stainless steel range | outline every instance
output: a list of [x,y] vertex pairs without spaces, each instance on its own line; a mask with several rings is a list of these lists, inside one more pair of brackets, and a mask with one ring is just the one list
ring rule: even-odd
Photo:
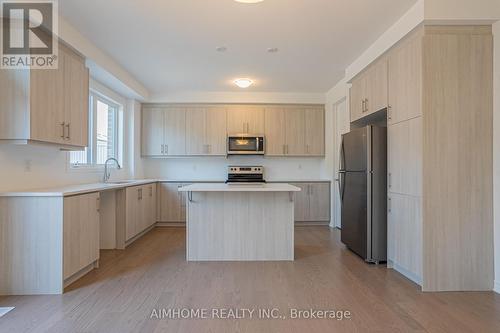
[[264,176],[264,167],[260,166],[228,166],[228,175],[226,183],[229,184],[261,184],[265,183]]

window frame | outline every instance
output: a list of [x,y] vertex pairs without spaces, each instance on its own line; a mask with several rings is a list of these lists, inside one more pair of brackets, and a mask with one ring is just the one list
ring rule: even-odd
[[[116,154],[115,158],[122,164],[122,146],[120,136],[122,135],[122,131],[120,123],[122,119],[121,113],[124,107],[119,103],[114,101],[102,93],[92,88],[89,91],[89,109],[87,112],[89,113],[89,129],[88,138],[87,157],[87,161],[91,161],[91,163],[79,164],[71,163],[71,152],[68,153],[68,161],[69,169],[76,171],[78,170],[87,171],[102,171],[104,168],[104,164],[96,164],[97,156],[97,105],[98,101],[108,105],[114,108],[116,113],[114,119],[114,136],[113,141]],[[114,164],[109,167],[116,168]],[[92,121],[92,125],[90,126],[90,121]]]

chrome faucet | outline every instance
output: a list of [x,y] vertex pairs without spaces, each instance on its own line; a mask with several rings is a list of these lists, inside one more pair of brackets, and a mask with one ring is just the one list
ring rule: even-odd
[[109,158],[105,161],[104,166],[104,173],[103,182],[105,183],[109,180],[110,176],[110,172],[108,169],[108,163],[109,161],[113,161],[116,162],[118,169],[121,169],[121,167],[117,159],[115,158]]

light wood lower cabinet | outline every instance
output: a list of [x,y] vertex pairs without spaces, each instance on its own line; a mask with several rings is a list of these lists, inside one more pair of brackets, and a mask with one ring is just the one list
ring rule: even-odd
[[92,193],[90,194],[80,195],[64,198],[63,237],[63,264],[64,270],[63,277],[66,279],[95,262],[99,259],[99,193]]
[[388,245],[388,259],[394,268],[413,280],[415,282],[420,284],[422,281],[422,201],[420,197],[395,193],[388,193]]
[[186,219],[186,198],[184,192],[179,192],[178,189],[183,186],[190,185],[187,183],[159,183],[158,208],[158,221],[165,223],[185,223]]
[[125,241],[128,241],[153,225],[156,221],[156,184],[148,184],[146,185],[128,187],[125,191],[125,208],[126,212],[125,217]]
[[330,182],[325,182],[323,183],[292,183],[290,184],[299,187],[303,191],[295,193],[295,222],[323,222],[325,223],[330,222]]

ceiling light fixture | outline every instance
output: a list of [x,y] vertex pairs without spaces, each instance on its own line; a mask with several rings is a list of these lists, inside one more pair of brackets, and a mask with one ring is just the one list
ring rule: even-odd
[[224,52],[228,50],[227,49],[225,46],[218,46],[220,47],[216,47],[216,51],[220,52]]
[[250,4],[254,3],[258,3],[263,1],[265,0],[234,0],[237,2]]
[[267,51],[269,53],[276,53],[280,50],[277,48],[268,48]]
[[253,83],[254,82],[250,79],[246,78],[241,78],[234,80],[234,83],[240,88],[244,89],[250,87]]

